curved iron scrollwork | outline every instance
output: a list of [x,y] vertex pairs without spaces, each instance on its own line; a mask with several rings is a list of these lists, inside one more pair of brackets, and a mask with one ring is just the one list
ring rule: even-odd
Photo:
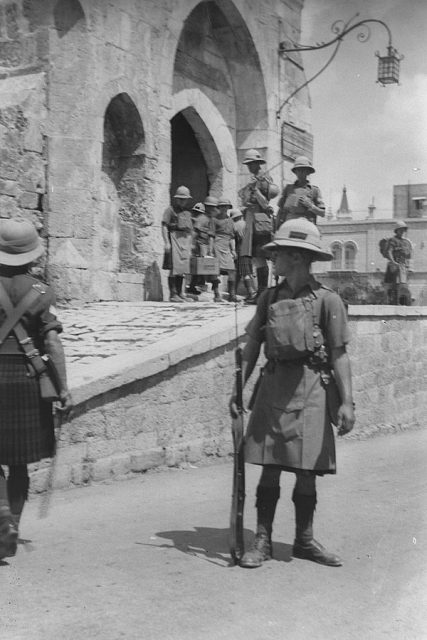
[[[370,18],[353,22],[361,15],[357,13],[349,21],[337,20],[331,25],[331,31],[337,36],[326,42],[320,42],[311,45],[299,44],[287,41],[280,42],[278,52],[280,57],[289,57],[285,55],[294,52],[313,51],[327,48],[335,44],[334,50],[331,56],[319,71],[295,90],[291,94],[280,106],[276,113],[277,118],[280,119],[280,115],[282,110],[298,92],[309,84],[321,74],[331,63],[335,57],[344,38],[351,32],[357,29],[360,29],[356,37],[359,42],[364,43],[370,39],[371,35],[371,31],[369,24],[373,23],[382,25],[386,29],[388,36],[388,40],[387,55],[383,57],[376,53],[380,63],[378,77],[378,81],[382,84],[398,83],[399,63],[403,58],[392,45],[392,34],[387,24],[380,19]],[[381,68],[387,70],[388,75],[385,79],[381,77],[380,72]]]

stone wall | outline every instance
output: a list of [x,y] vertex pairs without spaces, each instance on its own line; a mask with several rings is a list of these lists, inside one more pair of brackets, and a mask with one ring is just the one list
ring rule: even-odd
[[[210,193],[228,197],[237,205],[237,190],[248,174],[240,162],[248,148],[255,147],[264,153],[277,183],[283,176],[280,135],[276,115],[278,104],[306,77],[300,63],[278,61],[278,43],[284,39],[299,40],[302,0],[213,0],[209,2],[155,0],[80,0],[0,0],[0,211],[5,216],[22,213],[38,220],[47,239],[47,275],[62,301],[161,299],[162,257],[161,217],[184,169],[198,199]],[[285,118],[304,129],[309,129],[309,94],[304,90],[289,107]],[[182,131],[178,124],[183,117],[191,128],[200,153],[186,154],[179,144],[172,147]]]
[[[127,476],[161,466],[173,466],[229,455],[232,448],[227,404],[234,373],[234,342],[232,320],[225,326],[214,326],[198,334],[192,330],[177,348],[175,338],[141,351],[104,364],[101,377],[98,370],[92,381],[86,381],[72,389],[78,404],[75,419],[62,427],[54,486],[65,487]],[[354,432],[347,438],[359,438],[406,429],[426,426],[427,412],[427,313],[424,308],[362,306],[349,308],[351,336],[350,356],[352,361],[354,396],[357,408],[357,422]],[[33,490],[42,491],[46,485],[48,465],[43,462],[33,468]],[[247,311],[239,326],[240,334],[249,317]],[[248,399],[251,389],[250,384],[245,392]]]

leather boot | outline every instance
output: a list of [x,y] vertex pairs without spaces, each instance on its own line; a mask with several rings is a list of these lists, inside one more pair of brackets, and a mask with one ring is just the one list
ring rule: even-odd
[[256,304],[256,302],[257,296],[252,277],[249,277],[244,279],[244,284],[248,294],[246,298],[245,297],[245,302],[248,304]]
[[259,567],[266,561],[272,559],[272,528],[277,502],[280,496],[280,487],[267,487],[259,485],[257,489],[257,499],[256,503],[257,513],[257,530],[252,547],[244,554],[240,562],[240,566],[246,568],[255,568]]
[[219,291],[219,287],[220,281],[218,280],[212,282],[212,286],[214,294],[214,302],[222,302],[222,298],[220,293]]
[[175,281],[177,294],[179,298],[181,298],[182,301],[186,301],[186,297],[183,295],[182,291],[183,285],[183,281],[184,277],[182,276],[175,276]]
[[310,560],[328,566],[342,566],[342,560],[336,555],[328,551],[319,543],[313,537],[313,517],[317,500],[315,495],[305,495],[296,493],[294,489],[292,499],[295,505],[296,527],[296,535],[293,547],[293,556],[297,558]]
[[183,301],[178,295],[176,288],[175,276],[171,276],[169,277],[168,278],[168,283],[170,295],[170,298],[169,298],[171,302],[178,302],[182,303]]
[[233,280],[231,283],[229,280],[227,284],[229,296],[229,302],[237,302],[236,291],[235,283]]
[[263,267],[261,267],[257,269],[257,279],[258,283],[257,292],[257,298],[259,298],[260,294],[266,289],[268,288],[268,284],[269,270],[267,266]]

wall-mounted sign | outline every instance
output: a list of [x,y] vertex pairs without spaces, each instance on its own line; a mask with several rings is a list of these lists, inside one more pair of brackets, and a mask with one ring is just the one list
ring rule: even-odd
[[284,122],[282,126],[281,147],[283,157],[292,160],[301,155],[307,156],[311,160],[313,156],[313,137],[311,133],[287,122]]

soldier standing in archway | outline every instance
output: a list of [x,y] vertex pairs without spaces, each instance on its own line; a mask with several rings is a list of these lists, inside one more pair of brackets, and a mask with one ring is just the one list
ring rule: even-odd
[[179,186],[173,197],[173,203],[164,211],[162,222],[162,234],[164,242],[164,257],[162,269],[169,270],[168,282],[171,302],[182,302],[186,299],[182,292],[182,288],[184,275],[190,273],[190,262],[193,226],[191,212],[187,209],[191,199],[191,194],[189,190],[186,186]]

